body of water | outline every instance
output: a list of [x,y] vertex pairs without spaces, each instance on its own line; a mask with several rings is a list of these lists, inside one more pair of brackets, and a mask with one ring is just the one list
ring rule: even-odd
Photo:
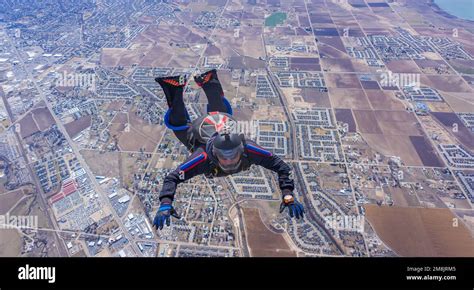
[[446,12],[459,18],[470,20],[474,21],[474,0],[434,0],[435,4],[440,8]]

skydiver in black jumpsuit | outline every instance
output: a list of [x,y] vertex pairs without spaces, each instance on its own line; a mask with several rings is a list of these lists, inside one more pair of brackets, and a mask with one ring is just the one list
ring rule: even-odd
[[[172,205],[177,185],[195,176],[203,174],[209,178],[226,176],[249,169],[253,164],[262,166],[277,173],[279,185],[282,192],[282,202],[280,208],[280,213],[287,207],[289,211],[289,215],[298,219],[303,217],[304,211],[302,204],[297,201],[293,193],[294,187],[294,182],[290,177],[291,168],[279,157],[250,140],[246,139],[243,135],[234,133],[224,130],[216,131],[206,142],[197,136],[200,117],[192,123],[183,101],[183,91],[186,86],[187,80],[185,74],[180,76],[162,77],[155,79],[163,89],[169,108],[165,116],[165,123],[168,128],[172,129],[177,138],[185,145],[192,154],[175,170],[166,176],[159,198],[160,206],[153,223],[156,228],[162,229],[165,224],[170,226],[170,216],[179,217]],[[215,69],[194,77],[195,82],[203,89],[208,100],[207,110],[209,115],[216,114],[231,117],[232,111],[230,104],[225,97]]]

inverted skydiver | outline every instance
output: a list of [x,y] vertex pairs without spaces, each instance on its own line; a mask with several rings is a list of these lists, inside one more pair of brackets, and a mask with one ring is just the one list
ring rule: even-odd
[[304,208],[297,200],[293,193],[294,187],[294,182],[290,177],[291,167],[280,158],[252,141],[245,138],[243,134],[235,133],[236,122],[232,115],[231,105],[225,97],[215,69],[194,77],[195,82],[204,90],[208,100],[207,113],[191,122],[183,100],[183,91],[187,82],[187,75],[160,77],[155,79],[163,89],[169,108],[165,115],[165,123],[168,128],[172,129],[177,138],[183,143],[192,154],[175,170],[166,176],[159,198],[160,206],[153,222],[157,229],[162,229],[164,225],[170,226],[170,216],[179,217],[172,205],[177,185],[195,176],[203,174],[208,178],[227,176],[241,171],[248,170],[253,164],[262,166],[277,173],[279,184],[282,194],[282,201],[280,207],[280,213],[288,207],[290,217],[303,218]]

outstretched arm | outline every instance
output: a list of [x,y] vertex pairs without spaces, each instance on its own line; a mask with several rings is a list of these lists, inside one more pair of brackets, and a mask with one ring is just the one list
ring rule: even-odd
[[160,201],[163,201],[163,199],[167,199],[171,202],[173,201],[175,192],[178,184],[190,179],[196,175],[203,174],[208,166],[205,165],[208,163],[208,158],[206,153],[202,148],[196,151],[189,157],[176,169],[167,175],[164,180],[163,185],[161,192],[159,196]]
[[275,172],[278,174],[278,178],[279,186],[282,191],[286,189],[293,191],[294,189],[294,181],[290,177],[291,171],[291,167],[284,161],[278,156],[263,148],[254,142],[252,141],[246,141],[246,148],[249,155],[249,158],[253,164],[259,165]]
[[209,168],[208,164],[207,155],[202,149],[199,149],[175,170],[165,177],[162,190],[159,196],[160,202],[160,206],[152,224],[161,230],[165,224],[168,226],[170,225],[170,216],[173,216],[179,219],[179,216],[173,207],[172,204],[176,190],[178,184],[183,182],[197,175],[205,173],[207,168]]
[[294,182],[292,178],[290,179],[291,167],[278,156],[275,155],[251,141],[247,141],[246,147],[250,161],[254,164],[262,166],[277,173],[278,175],[279,186],[282,192],[282,201],[280,207],[280,213],[284,211],[287,207],[290,217],[303,218],[304,213],[304,209],[302,204],[298,202],[293,193],[294,187]]

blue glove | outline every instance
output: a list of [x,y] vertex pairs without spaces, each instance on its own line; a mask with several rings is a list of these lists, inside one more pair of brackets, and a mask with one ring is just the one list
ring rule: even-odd
[[160,230],[163,229],[165,222],[167,226],[170,226],[170,216],[180,219],[180,217],[175,210],[171,204],[172,203],[161,203],[161,204],[156,215],[154,219],[153,224],[156,228],[157,229],[159,228]]
[[303,218],[304,211],[304,207],[301,203],[297,201],[292,192],[288,190],[284,190],[283,193],[282,202],[280,206],[280,213],[282,213],[287,207],[289,210],[289,214],[291,218],[296,217],[296,219]]

